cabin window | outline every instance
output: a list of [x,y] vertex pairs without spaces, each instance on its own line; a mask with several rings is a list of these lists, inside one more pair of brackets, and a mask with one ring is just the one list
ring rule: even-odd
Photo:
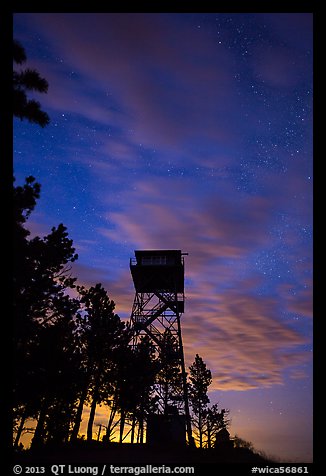
[[143,255],[142,259],[141,264],[145,266],[158,265],[166,265],[167,263],[166,256],[150,256],[144,257]]

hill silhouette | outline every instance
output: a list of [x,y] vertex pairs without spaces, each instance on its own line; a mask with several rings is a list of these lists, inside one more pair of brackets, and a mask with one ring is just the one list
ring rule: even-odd
[[15,453],[15,463],[56,464],[84,464],[88,463],[103,464],[110,464],[124,466],[151,465],[182,465],[186,466],[208,464],[240,463],[257,464],[264,464],[272,462],[264,457],[247,448],[219,448],[205,449],[173,446],[151,446],[146,444],[110,443],[80,441],[74,444],[56,445],[47,445],[42,448],[35,450],[30,449]]

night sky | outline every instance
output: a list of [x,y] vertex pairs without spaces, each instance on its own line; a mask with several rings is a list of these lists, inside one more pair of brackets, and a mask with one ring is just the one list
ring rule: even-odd
[[[79,257],[72,270],[79,283],[89,287],[100,281],[116,304],[116,311],[123,318],[129,318],[135,293],[128,265],[135,249],[179,249],[190,254],[185,259],[186,308],[182,320],[186,365],[191,365],[197,352],[212,371],[213,379],[209,394],[211,402],[230,409],[231,424],[230,432],[252,442],[256,449],[288,461],[308,462],[312,460],[312,46],[312,13],[19,13],[14,15],[14,36],[25,48],[28,60],[24,67],[36,68],[49,82],[48,94],[35,96],[52,121],[45,129],[26,121],[14,120],[14,171],[17,184],[22,184],[26,176],[33,175],[42,186],[40,199],[28,223],[33,235],[43,236],[61,222],[67,227]],[[101,406],[95,422],[106,423],[107,415]]]

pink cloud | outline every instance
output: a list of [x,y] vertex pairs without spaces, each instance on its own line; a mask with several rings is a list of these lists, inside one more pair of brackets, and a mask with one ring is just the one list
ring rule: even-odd
[[77,277],[79,285],[83,285],[87,288],[93,286],[97,283],[101,283],[106,290],[110,298],[115,302],[116,306],[115,312],[123,319],[129,319],[131,312],[133,300],[133,286],[128,267],[128,263],[127,262],[125,268],[119,271],[119,263],[111,259],[108,267],[103,262],[92,267],[85,265],[78,261],[73,264],[72,270],[73,275]]
[[[149,183],[138,183],[135,190],[129,192],[126,208],[121,212],[110,214],[115,227],[109,230],[101,228],[100,233],[110,239],[127,240],[131,246],[140,249],[181,249],[190,253],[186,260],[186,278],[191,280],[186,289],[186,310],[183,320],[184,343],[187,363],[191,362],[198,351],[210,365],[214,375],[214,389],[241,390],[283,383],[283,371],[302,363],[308,357],[302,355],[300,346],[308,340],[280,319],[280,307],[282,303],[290,312],[294,305],[286,298],[259,296],[256,291],[263,283],[261,275],[255,275],[248,262],[252,253],[258,248],[264,249],[274,245],[270,240],[269,228],[271,221],[271,213],[275,204],[261,197],[245,197],[242,202],[232,202],[227,199],[228,193],[211,194],[200,196],[188,187],[189,183],[170,180],[167,188],[163,186],[164,180],[158,179]],[[297,306],[306,306],[306,311],[312,310],[301,299]],[[166,191],[164,201],[160,195],[162,191]]]
[[241,203],[235,203],[227,198],[229,191],[225,185],[221,184],[217,191],[206,194],[192,180],[171,178],[167,181],[159,178],[154,178],[149,182],[135,182],[134,189],[124,194],[123,211],[118,211],[110,214],[110,219],[115,228],[108,230],[102,230],[109,238],[119,240],[123,237],[141,247],[148,248],[156,248],[160,246],[171,248],[178,248],[183,242],[183,248],[190,253],[194,252],[194,258],[199,266],[203,258],[205,263],[207,259],[217,260],[225,258],[238,258],[244,253],[254,249],[258,245],[262,245],[270,239],[266,229],[269,223],[271,205],[269,201],[259,197],[244,197]]
[[122,115],[118,111],[114,111],[107,96],[102,92],[103,101],[95,101],[92,95],[98,91],[95,85],[90,84],[80,79],[74,79],[68,76],[64,65],[58,62],[56,63],[30,59],[32,60],[28,60],[29,67],[37,69],[42,76],[46,77],[49,84],[48,94],[37,97],[42,101],[42,106],[46,109],[50,108],[65,114],[72,113],[77,114],[87,119],[107,125],[112,124],[116,125],[122,122]]
[[[210,285],[196,283],[187,293],[186,309],[182,322],[187,361],[193,360],[194,350],[203,356],[214,376],[212,389],[227,390],[243,390],[260,386],[269,386],[282,383],[285,368],[291,368],[308,359],[308,356],[304,357],[297,347],[307,342],[307,339],[277,319],[278,307],[278,300],[271,298],[261,298],[252,295],[251,285],[246,281],[234,281],[234,288],[218,291],[218,285],[214,296],[211,292]],[[209,296],[208,305],[205,296]]]
[[[182,317],[183,340],[187,367],[191,364],[197,352],[202,356],[214,375],[211,390],[245,390],[282,384],[284,371],[289,368],[293,375],[297,379],[296,366],[308,361],[310,356],[305,356],[297,349],[300,345],[307,343],[307,339],[276,318],[278,305],[277,300],[270,298],[261,298],[251,295],[251,283],[239,281],[235,283],[235,288],[218,292],[218,286],[209,280],[204,283],[199,281],[186,290],[186,300],[185,313]],[[108,290],[109,295],[116,303],[116,312],[122,317],[128,320],[131,313],[134,291],[127,263],[125,270],[119,273],[117,278],[108,275],[104,269],[85,267],[75,264],[74,271],[82,284],[89,286],[99,282]],[[212,294],[212,288],[215,285],[217,290]],[[304,373],[298,377],[303,378]]]
[[[83,112],[88,118],[111,122],[112,115],[117,116],[117,125],[121,119],[120,113],[110,111],[108,94],[118,102],[128,124],[133,131],[135,142],[145,144],[150,147],[159,146],[172,148],[180,153],[194,140],[236,141],[238,136],[231,132],[231,126],[237,119],[236,113],[238,101],[234,84],[232,80],[234,66],[228,52],[221,47],[216,59],[216,44],[209,35],[196,31],[179,20],[178,16],[170,17],[168,24],[163,14],[75,14],[73,23],[69,14],[37,14],[28,17],[30,21],[37,21],[37,27],[53,45],[62,63],[58,63],[57,72],[48,71],[47,77],[51,86],[52,99],[47,98],[48,104],[55,108],[61,107],[78,113]],[[85,79],[85,85],[80,87],[76,81],[69,80],[62,75],[57,75],[58,71],[63,72],[67,64]],[[104,106],[96,105],[91,101],[92,89],[103,97]],[[96,23],[96,30],[88,28],[93,18]],[[109,49],[101,45],[111,45]],[[189,44],[192,52],[189,56]]]

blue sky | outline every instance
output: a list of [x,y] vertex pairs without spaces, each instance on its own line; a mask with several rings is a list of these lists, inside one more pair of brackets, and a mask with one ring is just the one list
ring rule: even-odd
[[180,249],[186,253],[186,306],[182,321],[186,363],[190,366],[196,353],[200,354],[212,372],[211,400],[229,408],[232,421],[231,432],[253,442],[255,447],[285,459],[310,461],[312,457],[312,189],[313,185],[312,130],[312,14],[306,13],[69,13],[19,13],[14,15],[14,35],[25,47],[29,66],[36,68],[49,82],[49,92],[37,98],[52,120],[45,129],[18,120],[14,120],[14,169],[17,183],[22,183],[26,175],[33,175],[42,184],[41,197],[29,221],[33,234],[46,235],[54,225],[64,222],[80,256],[73,270],[80,284],[91,285],[101,281],[116,304],[117,311],[124,319],[129,319],[134,293],[128,265],[135,249]]

